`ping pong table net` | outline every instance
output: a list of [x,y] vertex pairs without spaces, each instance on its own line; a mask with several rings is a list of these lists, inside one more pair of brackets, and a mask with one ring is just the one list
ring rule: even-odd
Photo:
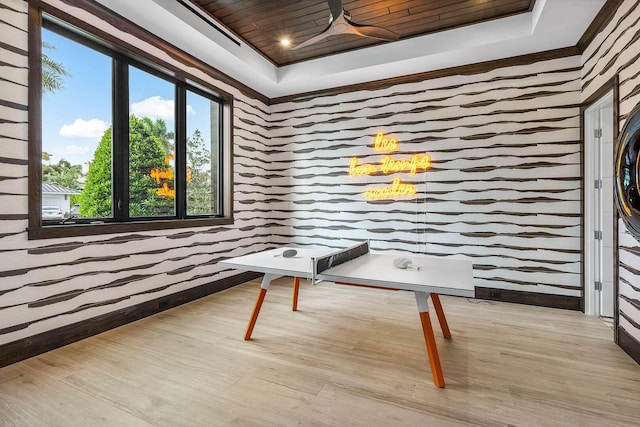
[[363,242],[342,250],[317,258],[312,258],[312,278],[311,283],[315,285],[317,276],[329,269],[345,263],[368,253],[369,253],[369,240]]

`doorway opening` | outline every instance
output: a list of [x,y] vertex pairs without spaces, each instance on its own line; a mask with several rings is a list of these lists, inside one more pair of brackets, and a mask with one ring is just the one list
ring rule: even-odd
[[615,276],[614,236],[616,215],[614,199],[614,92],[610,90],[594,102],[583,112],[584,126],[584,176],[585,180],[584,199],[584,304],[585,314],[599,316],[613,323],[615,292],[614,280]]

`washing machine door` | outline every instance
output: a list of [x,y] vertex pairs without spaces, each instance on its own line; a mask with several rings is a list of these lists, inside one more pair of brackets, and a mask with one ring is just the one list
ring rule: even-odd
[[639,175],[640,169],[640,105],[637,105],[628,118],[622,131],[619,135],[615,162],[615,175],[617,207],[620,215],[631,234],[640,242],[640,179]]

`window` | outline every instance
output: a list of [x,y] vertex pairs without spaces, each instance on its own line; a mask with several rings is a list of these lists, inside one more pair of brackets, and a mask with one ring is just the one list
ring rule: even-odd
[[176,212],[175,203],[175,166],[174,162],[176,145],[175,140],[175,84],[133,66],[128,66],[129,94],[129,127],[128,132],[129,146],[128,176],[129,180],[128,191],[128,218],[134,218],[175,216]]
[[186,151],[187,169],[187,215],[208,215],[217,211],[220,204],[218,187],[215,178],[218,174],[219,167],[218,163],[219,157],[220,135],[219,131],[220,113],[220,105],[207,97],[194,91],[187,91],[187,105],[198,111],[209,111],[210,115],[197,117],[193,114],[187,114],[187,130],[188,134]]
[[[224,224],[231,222],[231,169],[230,140],[232,98],[152,58],[131,56],[128,48],[119,49],[112,41],[102,42],[98,35],[83,32],[52,17],[43,16],[41,39],[29,41],[42,47],[38,57],[41,67],[36,79],[30,73],[30,85],[39,84],[41,108],[40,130],[30,127],[30,156],[42,158],[38,168],[30,169],[29,238],[40,238]],[[44,204],[57,206],[63,212],[62,217],[42,214]],[[37,196],[31,193],[38,188]]]
[[[112,218],[112,185],[110,173],[86,175],[90,165],[104,164],[110,172],[112,135],[112,57],[49,29],[42,29],[42,185],[48,190],[50,185],[60,192],[69,192],[72,203],[61,203],[55,200],[57,193],[43,189],[42,205],[58,205],[63,211],[63,220],[71,216],[71,206],[77,204],[83,208],[92,206],[91,214],[85,215],[103,218]],[[89,194],[80,195],[83,188],[89,188]],[[61,221],[47,221],[43,218],[44,223],[53,224]],[[85,209],[78,210],[77,216],[84,214]],[[87,199],[81,203],[81,198]]]

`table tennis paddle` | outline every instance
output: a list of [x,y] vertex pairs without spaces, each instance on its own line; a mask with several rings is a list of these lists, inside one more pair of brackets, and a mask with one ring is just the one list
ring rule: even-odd
[[284,258],[291,258],[296,256],[297,254],[297,250],[293,249],[287,249],[283,251],[282,254],[277,254],[273,256],[276,257],[282,256]]

